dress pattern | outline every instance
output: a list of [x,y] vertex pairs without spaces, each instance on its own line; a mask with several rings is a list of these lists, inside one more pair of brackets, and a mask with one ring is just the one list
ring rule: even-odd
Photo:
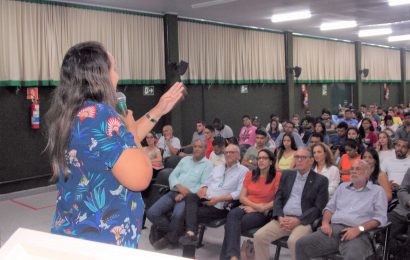
[[57,184],[58,192],[56,210],[51,229],[52,233],[64,235],[122,246],[136,248],[140,237],[141,228],[144,206],[140,192],[134,192],[129,190],[117,181],[112,172],[112,168],[125,149],[136,147],[133,135],[127,131],[115,110],[104,104],[86,101],[73,122],[69,144],[66,153],[66,162],[69,172],[69,177],[65,180],[62,172]]

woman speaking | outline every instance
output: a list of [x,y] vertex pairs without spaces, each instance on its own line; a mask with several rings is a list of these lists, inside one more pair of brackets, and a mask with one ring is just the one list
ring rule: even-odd
[[115,111],[118,76],[113,56],[99,42],[83,42],[70,48],[63,59],[60,75],[60,85],[54,92],[50,107],[46,117],[48,140],[46,149],[50,155],[53,174],[52,179],[57,182],[58,192],[56,210],[51,229],[52,233],[135,248],[137,247],[140,235],[144,205],[139,191],[143,190],[149,185],[152,175],[151,161],[139,147],[139,143],[154,126],[157,120],[172,109],[179,100],[183,99],[185,88],[182,83],[175,83],[160,99],[157,105],[137,121],[134,120],[132,110],[125,116],[121,116]]

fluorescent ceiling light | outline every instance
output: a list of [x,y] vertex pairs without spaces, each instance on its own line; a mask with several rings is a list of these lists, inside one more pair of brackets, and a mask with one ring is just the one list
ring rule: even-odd
[[194,4],[190,7],[194,8],[199,8],[212,6],[217,5],[224,4],[237,1],[238,0],[212,0],[214,1],[210,1]]
[[370,29],[360,30],[358,34],[359,37],[366,37],[382,35],[387,35],[392,33],[392,29],[390,28],[380,28],[378,29]]
[[406,34],[408,35],[404,35],[392,36],[388,37],[388,41],[390,42],[403,41],[410,41],[410,34]]
[[389,0],[389,5],[392,6],[396,6],[401,5],[410,4],[410,0]]
[[297,20],[307,19],[311,17],[312,16],[310,10],[302,10],[304,11],[299,11],[286,13],[276,14],[272,15],[271,20],[273,22],[281,22]]
[[351,21],[346,21],[330,22],[326,22],[321,24],[320,29],[321,31],[334,30],[349,28],[352,28],[357,26],[357,22],[353,20]]

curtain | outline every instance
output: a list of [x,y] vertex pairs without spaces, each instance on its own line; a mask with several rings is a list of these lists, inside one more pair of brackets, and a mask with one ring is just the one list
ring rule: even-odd
[[384,82],[389,81],[400,81],[401,79],[400,54],[400,50],[364,45],[362,45],[362,69],[366,68],[369,69],[368,77],[362,79],[369,82],[376,81]]
[[82,7],[70,4],[52,3],[39,3],[5,0],[1,0],[0,5],[0,34],[3,38],[0,42],[0,85],[18,85],[35,86],[39,84],[48,85],[54,85],[59,78],[59,71],[65,52],[74,44],[85,41],[99,41],[112,53],[116,60],[120,83],[137,84],[152,84],[165,82],[163,21],[162,17],[149,15],[139,15],[135,13],[110,10],[100,8]]
[[294,66],[298,66],[302,68],[302,72],[297,82],[311,83],[344,82],[355,82],[355,53],[354,44],[330,40],[294,36],[293,41],[294,55],[293,60]]
[[189,69],[182,79],[185,82],[191,84],[209,84],[213,83],[224,84],[259,83],[277,83],[285,81],[285,60],[284,39],[283,34],[265,31],[261,31],[243,28],[190,21],[179,20],[178,27],[179,58],[189,62]]

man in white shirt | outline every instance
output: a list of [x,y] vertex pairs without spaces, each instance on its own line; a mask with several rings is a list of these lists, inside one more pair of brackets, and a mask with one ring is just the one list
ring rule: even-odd
[[163,136],[161,136],[157,144],[157,147],[163,151],[164,151],[162,156],[163,158],[164,159],[171,156],[172,155],[176,155],[178,151],[181,147],[180,140],[176,137],[173,136],[173,129],[171,125],[165,125],[163,128]]
[[210,155],[209,159],[212,163],[214,167],[218,166],[222,164],[225,164],[224,150],[225,148],[225,139],[221,137],[217,137],[213,140],[212,144],[212,148],[213,150]]
[[216,167],[212,170],[205,182],[201,184],[201,187],[197,193],[188,194],[185,200],[186,204],[185,216],[186,234],[178,240],[184,245],[192,244],[196,244],[196,235],[198,228],[198,223],[207,223],[217,219],[224,218],[228,214],[228,210],[223,208],[225,201],[238,200],[245,176],[248,169],[239,163],[240,154],[240,150],[238,146],[230,143],[225,149],[224,155],[226,163]]
[[387,175],[390,182],[393,190],[397,190],[401,184],[405,174],[410,167],[410,157],[408,156],[409,146],[409,140],[402,138],[396,141],[395,146],[395,157],[391,157],[386,160],[384,160],[381,166],[381,171]]

